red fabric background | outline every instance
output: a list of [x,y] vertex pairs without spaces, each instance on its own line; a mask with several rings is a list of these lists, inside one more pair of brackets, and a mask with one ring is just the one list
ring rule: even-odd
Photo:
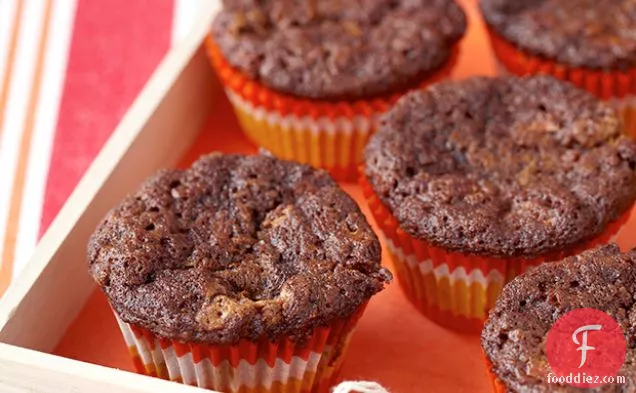
[[68,69],[61,104],[42,216],[40,235],[46,230],[96,155],[170,46],[174,0],[111,0],[105,1],[79,0],[69,58]]

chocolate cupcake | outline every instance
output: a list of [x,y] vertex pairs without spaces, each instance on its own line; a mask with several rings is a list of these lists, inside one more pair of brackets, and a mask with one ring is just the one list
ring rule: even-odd
[[380,243],[357,206],[326,173],[310,167],[265,156],[247,156],[215,154],[201,158],[188,170],[166,170],[158,173],[107,215],[90,240],[88,254],[90,273],[106,295],[115,313],[139,371],[164,378],[219,391],[234,392],[257,388],[264,392],[287,392],[326,391],[341,362],[350,335],[368,300],[391,279],[391,274],[380,266]]
[[573,83],[612,103],[620,112],[626,125],[625,130],[632,135],[636,135],[636,106],[632,97],[636,92],[636,3],[630,0],[537,0],[529,1],[507,0],[480,0],[480,7],[487,23],[495,55],[505,70],[518,75],[545,73]]
[[278,0],[254,1],[225,0],[221,11],[215,19],[207,44],[212,61],[223,83],[244,131],[254,142],[282,158],[295,160],[328,170],[340,180],[355,176],[362,150],[370,134],[374,131],[377,117],[405,91],[427,85],[446,76],[455,63],[458,42],[466,30],[466,18],[460,7],[452,0],[363,0],[354,2],[337,0],[303,1]]
[[425,91],[408,94],[385,116],[379,130],[367,146],[361,182],[373,213],[387,240],[399,280],[409,299],[425,314],[442,325],[463,331],[479,332],[487,309],[491,307],[504,284],[531,266],[573,254],[597,244],[607,242],[625,221],[636,196],[636,143],[621,134],[622,126],[615,112],[590,94],[548,76],[528,77],[477,78],[437,84]]
[[[623,365],[618,374],[619,378],[614,375],[603,375],[620,382],[596,387],[601,379],[588,385],[586,392],[636,392],[636,347],[634,314],[636,310],[636,251],[622,254],[616,245],[602,247],[555,263],[545,264],[518,277],[506,286],[491,312],[482,333],[481,342],[493,381],[494,391],[499,393],[532,392],[580,392],[584,386],[579,382],[578,387],[553,381],[555,371],[550,367],[551,357],[560,353],[551,354],[549,334],[560,334],[552,329],[554,325],[568,313],[591,309],[602,311],[617,322],[626,340],[626,352]],[[589,336],[589,345],[597,344],[587,355],[586,362],[592,363],[601,356],[613,355],[611,351],[604,354],[600,352],[610,343],[599,336],[608,325]],[[576,347],[569,337],[564,343]],[[577,369],[582,374],[585,370],[592,377],[588,369]],[[574,367],[579,364],[577,358]]]

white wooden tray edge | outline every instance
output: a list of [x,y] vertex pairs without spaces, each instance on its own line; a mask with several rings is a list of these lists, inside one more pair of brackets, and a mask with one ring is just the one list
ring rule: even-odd
[[196,393],[211,392],[211,391],[188,386],[160,379],[115,369],[82,362],[0,343],[0,393],[23,393],[27,392],[58,393],[82,392],[99,393]]

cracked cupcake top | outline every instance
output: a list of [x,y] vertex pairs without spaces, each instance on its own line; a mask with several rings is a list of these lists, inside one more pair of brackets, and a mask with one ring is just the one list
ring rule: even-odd
[[358,207],[326,173],[306,166],[265,156],[213,155],[201,158],[188,170],[164,170],[153,177],[108,214],[91,238],[88,249],[88,260],[91,274],[107,295],[113,308],[124,321],[144,327],[161,337],[220,345],[234,343],[242,338],[255,340],[265,335],[273,339],[288,335],[301,341],[316,327],[328,325],[336,319],[349,317],[391,278],[391,274],[380,266],[380,244]]
[[584,390],[572,386],[546,385],[546,376],[551,371],[546,356],[546,342],[548,333],[558,318],[573,310],[581,308],[592,308],[605,312],[615,319],[621,327],[627,340],[627,352],[624,365],[619,374],[626,376],[627,383],[620,385],[608,385],[594,389],[585,389],[586,392],[636,392],[636,306],[636,250],[623,255],[616,245],[602,247],[559,262],[544,264],[515,279],[504,287],[502,294],[491,311],[483,331],[481,340],[484,351],[497,377],[503,381],[508,391],[512,393],[523,392],[580,392]]
[[632,0],[480,0],[482,12],[488,24],[500,35],[528,52],[574,66],[589,68],[633,68],[636,64],[636,3]]
[[229,63],[250,77],[277,91],[301,97],[317,99],[352,99],[385,94],[407,88],[439,67],[450,57],[453,45],[465,34],[466,18],[460,7],[452,0],[267,0],[223,0],[223,8],[212,25],[212,36]]
[[622,126],[614,111],[591,95],[550,77],[471,78],[463,81],[440,83],[422,92],[415,92],[403,97],[384,118],[377,134],[372,137],[365,153],[365,172],[377,195],[399,221],[401,227],[413,236],[449,250],[498,257],[520,256],[528,258],[564,249],[597,236],[631,207],[636,197],[636,143],[621,134]]

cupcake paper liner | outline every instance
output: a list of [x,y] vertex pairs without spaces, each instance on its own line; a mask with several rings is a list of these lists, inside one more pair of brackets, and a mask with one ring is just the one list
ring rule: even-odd
[[[332,102],[299,98],[276,92],[257,82],[252,80],[230,65],[223,56],[211,37],[207,37],[206,44],[209,56],[237,116],[240,125],[245,134],[256,144],[280,158],[304,163],[327,170],[338,180],[354,180],[357,176],[357,164],[361,161],[363,148],[371,134],[375,131],[379,116],[401,97],[403,93],[366,100]],[[451,56],[444,66],[423,80],[416,88],[423,88],[448,76],[457,61],[459,50],[455,46]]]
[[590,92],[611,104],[619,113],[623,121],[626,134],[636,138],[636,68],[628,71],[614,70],[599,70],[574,67],[530,54],[512,44],[490,28],[488,30],[491,44],[500,68],[512,74],[521,76],[539,74],[548,74],[562,80],[568,81]]
[[365,307],[363,305],[352,317],[334,322],[331,326],[317,328],[306,342],[299,346],[287,337],[274,342],[264,337],[256,342],[244,340],[235,345],[216,346],[197,343],[189,343],[159,338],[146,329],[124,322],[116,316],[136,369],[140,373],[185,384],[226,393],[316,393],[328,392],[335,381],[353,330]]
[[441,326],[460,332],[473,334],[481,332],[487,311],[493,306],[504,285],[515,277],[531,268],[544,262],[556,260],[611,241],[621,226],[629,219],[629,212],[625,213],[620,219],[610,224],[604,233],[591,241],[565,251],[532,259],[514,258],[493,258],[464,254],[445,250],[413,237],[400,228],[397,220],[375,194],[365,175],[361,174],[360,184],[371,211],[385,239],[385,243],[394,263],[395,271],[399,283],[407,297],[424,315]]

